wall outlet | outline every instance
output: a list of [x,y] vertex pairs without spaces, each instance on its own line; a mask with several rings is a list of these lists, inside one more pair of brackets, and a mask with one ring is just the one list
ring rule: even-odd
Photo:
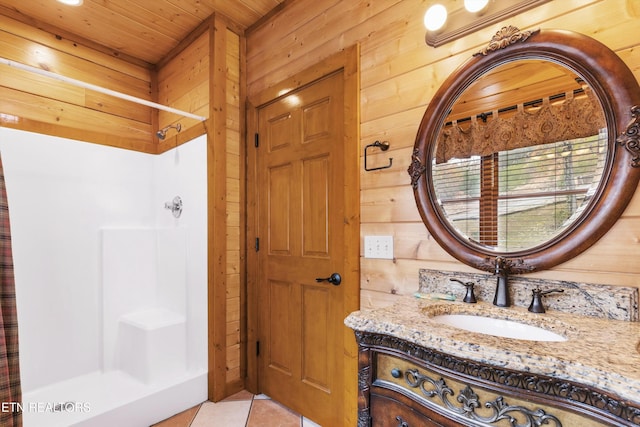
[[394,259],[393,248],[393,236],[364,236],[364,257],[366,258],[389,259]]

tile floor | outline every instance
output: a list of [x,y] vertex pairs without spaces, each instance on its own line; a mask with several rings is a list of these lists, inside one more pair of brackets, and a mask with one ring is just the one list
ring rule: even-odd
[[222,401],[215,403],[208,401],[175,415],[168,419],[154,425],[151,427],[320,427],[319,425],[295,413],[264,395],[254,395],[246,391],[242,391]]

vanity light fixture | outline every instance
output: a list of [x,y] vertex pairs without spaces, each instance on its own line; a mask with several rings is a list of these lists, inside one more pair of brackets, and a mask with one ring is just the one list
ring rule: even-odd
[[465,36],[488,26],[505,20],[511,17],[548,2],[552,0],[464,0],[464,5],[449,13],[443,5],[433,4],[427,11],[424,18],[424,22],[427,29],[425,40],[428,46],[436,47]]
[[433,4],[426,12],[424,18],[424,25],[428,31],[435,32],[439,30],[443,27],[446,22],[448,13],[446,9],[443,5],[439,4]]
[[480,13],[485,9],[489,2],[489,0],[464,0],[464,6],[467,11],[471,13]]
[[80,6],[83,4],[83,0],[56,0],[59,2],[66,5],[73,6]]

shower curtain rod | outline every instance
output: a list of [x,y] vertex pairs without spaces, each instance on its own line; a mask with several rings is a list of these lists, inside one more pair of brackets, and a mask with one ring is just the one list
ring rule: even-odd
[[126,94],[109,89],[79,80],[67,77],[45,70],[0,57],[0,63],[26,71],[41,75],[80,87],[92,90],[143,105],[165,111],[202,121],[206,120],[206,117],[200,116],[187,112]]

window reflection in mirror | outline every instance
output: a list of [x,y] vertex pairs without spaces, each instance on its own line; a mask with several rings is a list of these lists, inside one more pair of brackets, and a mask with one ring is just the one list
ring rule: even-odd
[[[606,156],[607,144],[606,129],[599,134],[589,137],[503,151],[487,156],[474,156],[464,159],[453,159],[433,166],[434,186],[440,206],[450,222],[459,233],[471,240],[496,250],[510,252],[532,248],[557,236],[576,220],[591,200],[599,184]],[[497,192],[492,186],[497,181]]]
[[485,75],[464,91],[454,105],[441,131],[432,158],[433,185],[440,209],[455,231],[470,241],[496,251],[511,252],[533,248],[551,240],[571,226],[590,203],[599,186],[607,156],[608,136],[601,106],[581,79],[569,70],[552,62],[535,60],[506,64]]

